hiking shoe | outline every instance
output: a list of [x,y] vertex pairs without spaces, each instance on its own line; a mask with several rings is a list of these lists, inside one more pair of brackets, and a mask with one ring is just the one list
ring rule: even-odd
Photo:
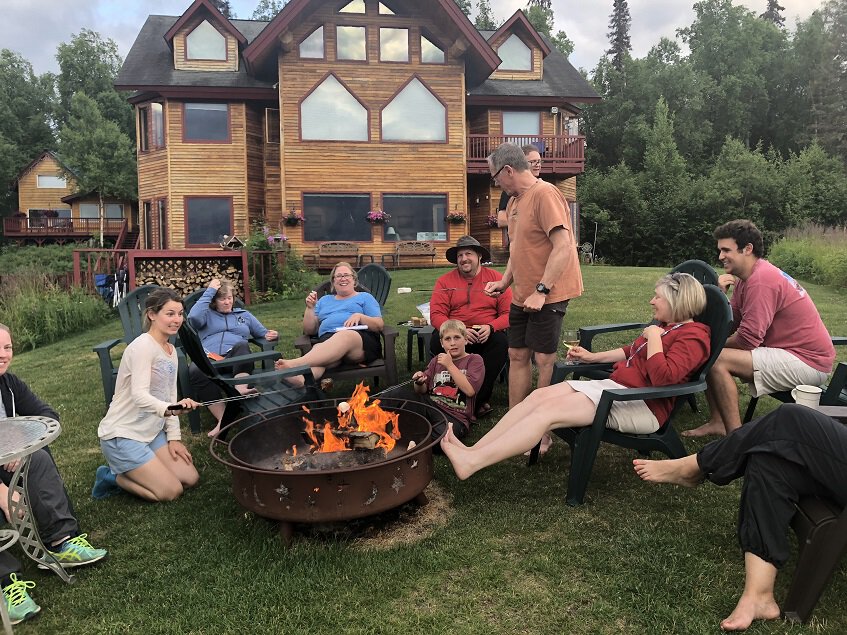
[[102,465],[97,468],[96,472],[95,483],[92,489],[91,496],[96,500],[102,500],[122,491],[116,481],[116,476],[107,465]]
[[[108,555],[107,550],[94,548],[86,539],[87,534],[83,534],[64,541],[59,547],[58,551],[48,551],[64,568],[71,568],[91,564],[103,559]],[[39,563],[38,567],[41,569],[49,568],[44,564]]]
[[39,613],[41,609],[29,595],[28,590],[36,586],[35,582],[18,580],[16,573],[10,574],[11,583],[2,589],[10,620],[12,625],[15,625],[34,616]]

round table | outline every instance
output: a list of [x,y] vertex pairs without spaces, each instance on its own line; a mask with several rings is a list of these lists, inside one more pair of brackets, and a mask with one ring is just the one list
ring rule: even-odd
[[[30,416],[19,416],[0,420],[0,465],[5,465],[16,460],[20,461],[13,474],[9,486],[8,506],[11,524],[19,536],[19,541],[25,553],[39,564],[53,571],[67,582],[72,582],[73,578],[51,554],[41,541],[36,522],[29,506],[27,481],[29,472],[29,460],[31,455],[57,438],[61,432],[61,427],[58,421],[46,417]],[[17,501],[12,495],[17,493]]]

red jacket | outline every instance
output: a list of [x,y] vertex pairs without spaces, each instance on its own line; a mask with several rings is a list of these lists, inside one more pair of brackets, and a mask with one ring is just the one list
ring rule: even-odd
[[460,320],[468,327],[475,325],[491,324],[495,331],[507,329],[509,325],[509,311],[512,298],[511,288],[496,297],[487,296],[483,290],[488,282],[501,280],[502,276],[497,270],[481,266],[478,274],[471,280],[467,280],[455,269],[437,278],[430,302],[430,322],[436,330],[448,319]]

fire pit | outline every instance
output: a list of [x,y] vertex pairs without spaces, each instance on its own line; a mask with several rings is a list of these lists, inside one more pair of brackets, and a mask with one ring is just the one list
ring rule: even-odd
[[[233,495],[242,506],[260,516],[280,521],[280,534],[287,544],[293,536],[293,523],[310,523],[339,521],[363,517],[389,510],[414,499],[422,505],[427,501],[423,491],[433,477],[432,449],[437,440],[431,437],[431,426],[426,417],[408,409],[406,399],[380,399],[380,405],[396,420],[396,428],[388,426],[396,442],[390,450],[383,447],[314,453],[314,428],[321,427],[317,422],[334,422],[338,419],[340,398],[291,405],[239,419],[225,428],[230,438],[228,443],[216,437],[209,448],[214,458],[231,468]],[[416,403],[415,408],[430,408],[438,413],[437,409]],[[304,418],[316,423],[313,430]]]

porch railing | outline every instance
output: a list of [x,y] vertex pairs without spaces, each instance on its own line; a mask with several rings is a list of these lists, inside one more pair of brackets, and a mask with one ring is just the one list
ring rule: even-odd
[[502,143],[509,142],[522,146],[531,144],[537,147],[542,158],[542,173],[569,175],[579,174],[584,171],[584,159],[585,137],[580,135],[497,135],[471,134],[467,137],[467,170],[471,173],[488,173],[487,157]]
[[[63,218],[41,217],[35,218],[5,217],[3,221],[4,236],[9,237],[69,236],[82,237],[99,235],[100,227],[100,218]],[[125,219],[106,218],[104,222],[104,234],[111,236],[118,235],[126,223]]]

